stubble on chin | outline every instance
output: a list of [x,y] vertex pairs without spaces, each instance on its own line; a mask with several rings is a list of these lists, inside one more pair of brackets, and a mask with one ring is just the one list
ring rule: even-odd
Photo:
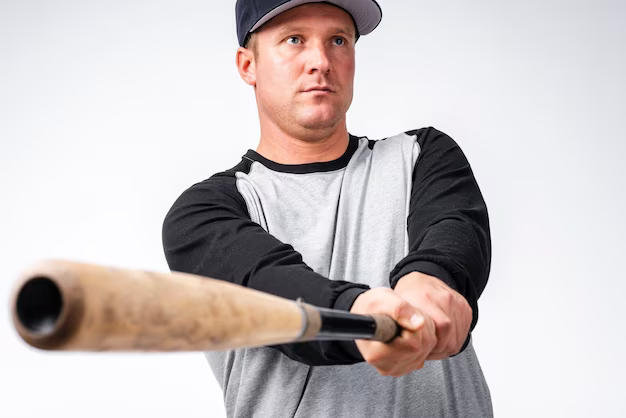
[[325,103],[324,101],[331,99],[323,99],[318,102],[315,100],[309,100],[308,102],[298,101],[294,102],[290,107],[291,119],[294,123],[305,129],[333,129],[345,116],[346,111],[340,103]]

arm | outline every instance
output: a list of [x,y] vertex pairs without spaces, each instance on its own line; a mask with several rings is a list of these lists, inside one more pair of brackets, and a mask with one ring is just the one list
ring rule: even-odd
[[390,275],[390,286],[395,289],[398,281],[413,272],[417,272],[436,277],[465,299],[471,309],[471,322],[461,352],[469,343],[469,332],[474,329],[478,318],[477,300],[486,286],[490,269],[491,245],[488,215],[486,205],[465,155],[453,139],[431,127],[406,133],[416,136],[421,150],[413,172],[413,182],[408,220],[409,254],[395,266]]
[[[175,202],[165,217],[162,234],[164,251],[170,269],[219,279],[294,300],[301,296],[308,303],[322,307],[349,310],[357,296],[369,289],[367,285],[342,281],[330,280],[316,273],[304,263],[301,255],[290,245],[281,242],[249,218],[245,202],[237,190],[234,176],[221,173],[187,189]],[[352,364],[363,360],[354,341],[317,341],[272,346],[293,359],[311,365],[334,364]]]

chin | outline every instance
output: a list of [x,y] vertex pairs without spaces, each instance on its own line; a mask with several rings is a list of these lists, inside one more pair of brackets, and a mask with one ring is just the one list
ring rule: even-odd
[[317,118],[319,119],[313,119],[301,120],[298,124],[304,128],[309,129],[322,129],[335,127],[338,120],[337,118],[327,119]]
[[344,117],[345,113],[341,114],[337,112],[316,112],[312,113],[309,113],[296,118],[297,123],[303,127],[310,129],[317,129],[328,128],[336,126],[337,122]]

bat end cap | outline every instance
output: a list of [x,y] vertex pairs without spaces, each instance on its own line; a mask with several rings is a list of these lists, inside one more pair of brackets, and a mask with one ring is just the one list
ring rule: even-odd
[[17,295],[15,307],[15,312],[16,318],[19,322],[28,332],[36,335],[43,336],[50,334],[56,329],[63,306],[63,300],[61,291],[54,281],[46,277],[35,277],[28,281],[22,286]]

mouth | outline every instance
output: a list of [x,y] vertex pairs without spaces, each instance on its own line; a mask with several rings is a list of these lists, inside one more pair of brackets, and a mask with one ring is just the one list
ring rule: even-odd
[[304,93],[332,93],[333,91],[327,88],[317,88],[313,89],[305,90]]

